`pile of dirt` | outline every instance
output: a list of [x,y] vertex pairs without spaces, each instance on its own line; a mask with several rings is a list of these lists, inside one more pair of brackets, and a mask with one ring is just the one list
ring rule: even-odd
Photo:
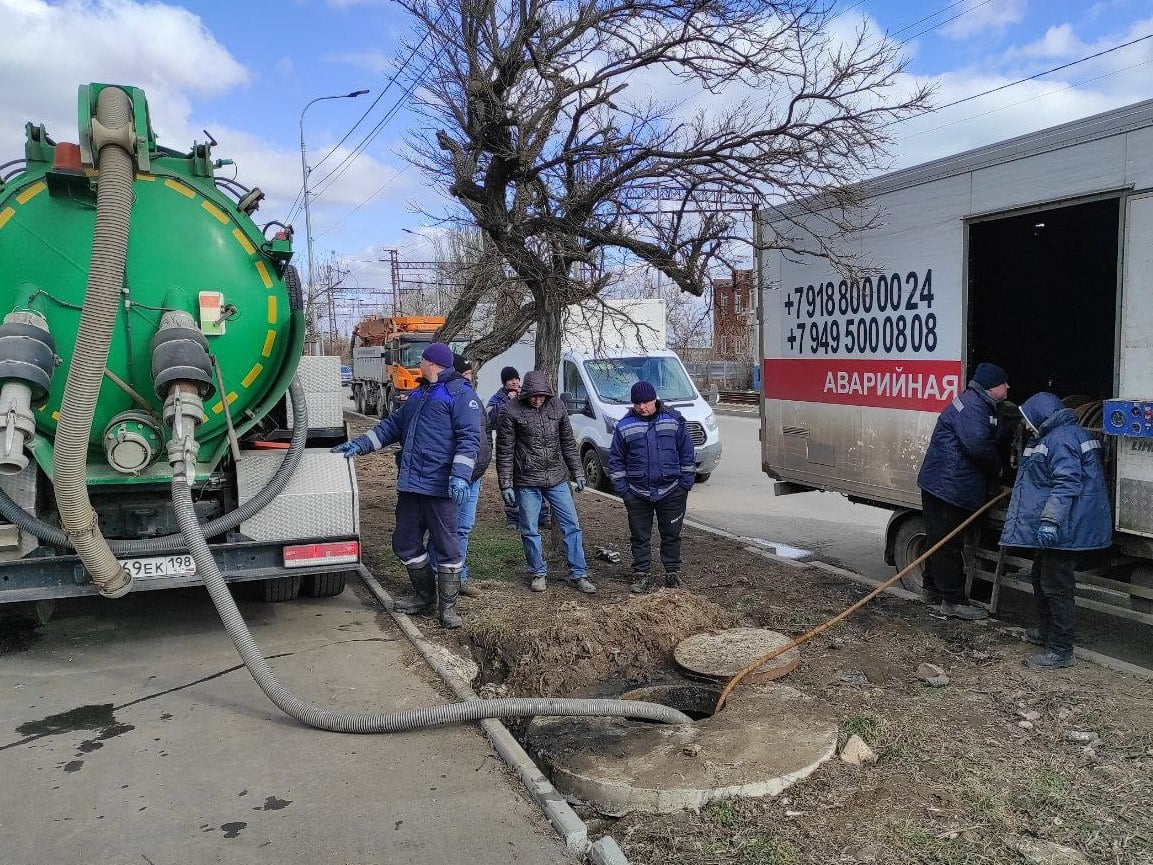
[[599,689],[611,681],[633,684],[650,680],[654,672],[672,667],[672,650],[682,639],[693,634],[727,628],[735,624],[734,616],[719,606],[692,593],[679,590],[663,590],[655,594],[635,597],[604,607],[568,601],[561,604],[549,622],[507,633],[505,640],[495,638],[495,631],[486,630],[484,618],[470,628],[486,680],[502,683],[512,695],[563,696]]

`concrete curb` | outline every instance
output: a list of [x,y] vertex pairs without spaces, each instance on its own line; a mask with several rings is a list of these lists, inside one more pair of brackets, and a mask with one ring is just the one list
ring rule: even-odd
[[758,405],[741,405],[715,404],[711,406],[714,414],[727,416],[758,417],[760,409]]
[[[505,726],[498,719],[482,719],[479,723],[496,752],[518,775],[555,829],[569,851],[581,856],[594,856],[593,849],[607,851],[608,857],[600,861],[613,865],[629,865],[612,836],[605,836],[592,845],[588,838],[588,827],[547,779]],[[395,612],[392,608],[393,599],[365,566],[361,564],[358,573],[364,584],[390,614],[405,635],[450,689],[460,700],[469,701],[480,699],[467,683],[454,671],[445,666],[432,650],[421,632],[407,615]]]

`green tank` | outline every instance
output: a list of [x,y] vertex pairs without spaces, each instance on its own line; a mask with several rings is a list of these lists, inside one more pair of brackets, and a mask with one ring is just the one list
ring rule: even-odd
[[[203,399],[203,421],[197,431],[197,478],[207,477],[228,451],[230,431],[241,437],[280,402],[294,375],[303,345],[305,324],[299,281],[291,265],[291,229],[273,221],[261,227],[252,218],[262,194],[216,172],[232,162],[213,158],[211,139],[184,152],[157,146],[142,90],[120,86],[131,98],[135,156],[122,284],[109,353],[88,439],[87,473],[89,485],[163,482],[173,472],[163,452],[168,435],[164,418],[165,393],[158,380],[182,376],[182,348],[156,345],[165,317],[180,311],[185,336],[207,347],[210,369],[201,361],[191,376]],[[106,85],[92,84],[79,88],[79,126],[73,142],[54,141],[42,125],[26,124],[25,157],[0,168],[0,365],[0,381],[6,389],[0,405],[0,473],[16,474],[29,451],[50,479],[67,372],[74,356],[86,348],[80,320],[89,284],[100,177],[93,154],[101,130],[96,118],[97,98]],[[31,420],[21,421],[21,402],[27,402]]]

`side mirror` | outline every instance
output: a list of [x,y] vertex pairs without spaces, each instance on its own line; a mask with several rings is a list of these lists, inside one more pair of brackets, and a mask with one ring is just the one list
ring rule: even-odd
[[386,349],[384,353],[384,363],[387,365],[392,365],[394,361],[393,360],[393,353],[391,349]]
[[595,417],[588,399],[575,396],[572,393],[566,392],[561,394],[561,399],[570,415],[575,414],[582,414],[591,417]]

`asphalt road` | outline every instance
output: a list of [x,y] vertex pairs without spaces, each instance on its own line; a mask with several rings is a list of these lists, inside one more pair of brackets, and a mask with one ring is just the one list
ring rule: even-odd
[[[568,863],[573,862],[537,809],[511,780],[475,724],[391,735],[354,736],[314,731],[281,714],[263,695],[242,666],[203,588],[132,594],[118,601],[90,598],[62,602],[49,625],[23,640],[0,627],[0,860],[7,865],[230,863],[381,865],[388,863]],[[275,604],[241,604],[257,640],[286,685],[317,705],[346,710],[385,711],[437,704],[448,698],[428,683],[432,674],[386,615],[348,590],[341,597]]]

